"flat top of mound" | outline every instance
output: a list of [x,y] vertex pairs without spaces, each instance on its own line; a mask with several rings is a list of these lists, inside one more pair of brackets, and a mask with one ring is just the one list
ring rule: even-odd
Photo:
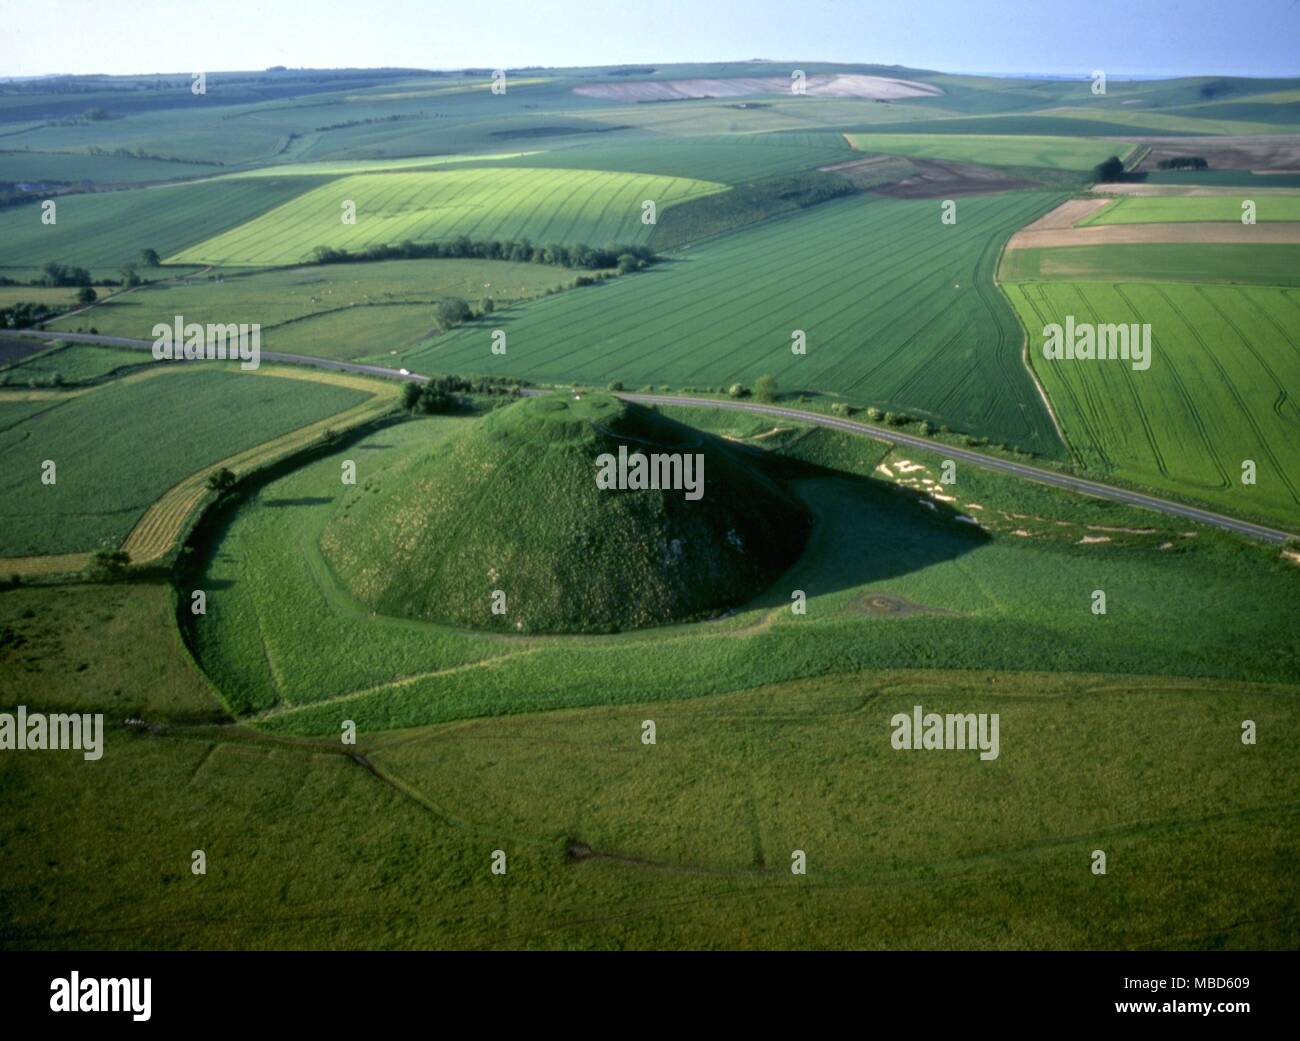
[[[452,624],[520,632],[601,632],[704,618],[750,600],[796,559],[806,539],[810,522],[801,507],[746,454],[714,437],[610,394],[561,394],[525,399],[489,414],[449,440],[404,461],[352,489],[322,535],[321,548],[338,578],[357,598],[378,612]],[[702,495],[692,501],[681,487],[598,487],[601,457],[620,455],[689,458],[702,478]]]

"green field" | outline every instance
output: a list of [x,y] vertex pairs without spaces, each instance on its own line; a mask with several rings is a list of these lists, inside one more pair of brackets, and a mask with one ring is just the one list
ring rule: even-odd
[[56,287],[19,285],[7,286],[0,286],[0,308],[6,308],[18,303],[39,303],[58,308],[70,308],[76,306],[78,289],[70,287]]
[[[1300,417],[1292,391],[1300,380],[1300,289],[1286,288],[1129,283],[1015,283],[1005,288],[1030,334],[1030,358],[1051,399],[1073,453],[1089,472],[1102,476],[1113,474],[1167,492],[1192,496],[1228,510],[1259,515],[1295,528],[1300,520],[1300,459],[1293,449],[1300,434]],[[1042,358],[1043,327],[1050,323],[1063,323],[1068,314],[1079,322],[1151,324],[1151,368],[1136,372],[1124,361],[1047,361]],[[1255,460],[1258,469],[1257,485],[1242,484],[1242,461]]]
[[30,269],[51,261],[100,269],[140,263],[140,251],[150,247],[164,257],[259,216],[320,183],[318,178],[291,177],[233,182],[223,181],[79,194],[56,199],[56,224],[41,224],[41,206],[25,205],[0,210],[0,268]]
[[[1114,224],[1187,222],[1238,222],[1242,219],[1244,196],[1234,194],[1222,196],[1167,197],[1153,196],[1130,196],[1122,197],[1097,211],[1080,222],[1080,226]],[[1256,206],[1256,220],[1261,222],[1300,221],[1300,194],[1270,194],[1253,195]]]
[[[198,469],[309,423],[344,410],[366,398],[363,392],[312,382],[210,369],[175,371],[136,381],[115,381],[47,408],[0,433],[0,450],[6,461],[0,482],[0,557],[76,552],[120,543],[146,508],[167,489]],[[42,466],[47,459],[56,464],[54,485],[41,483]]]
[[[1059,201],[1058,195],[1017,193],[961,200],[956,225],[941,224],[939,202],[852,198],[831,202],[712,240],[644,274],[529,304],[503,324],[508,340],[507,355],[490,354],[491,320],[474,323],[403,356],[413,371],[506,374],[553,382],[622,380],[630,389],[645,384],[717,388],[771,373],[785,390],[804,389],[841,395],[852,401],[898,409],[1047,454],[1058,452],[1056,436],[1021,361],[1022,333],[992,280],[1001,244],[1010,233]],[[791,354],[792,331],[807,333],[807,355]]]
[[1275,285],[1300,285],[1300,245],[1283,244],[1237,245],[1202,243],[1135,244],[1014,249],[1004,253],[998,279],[1005,282],[1050,280],[1159,281]]
[[1087,171],[1113,154],[1122,158],[1134,147],[1126,143],[1041,135],[849,133],[848,139],[856,150],[868,153],[880,153],[999,166],[1038,167],[1061,170]]
[[[1096,132],[1115,134],[1115,124],[1130,126],[1132,133],[1211,135],[1240,135],[1282,133],[1288,128],[1270,122],[1236,118],[1221,118],[1214,109],[1197,110],[1189,107],[1177,113],[1135,110],[1121,110],[1110,107],[1103,110],[1064,109],[1045,112],[1043,118],[1060,118],[1077,120],[1085,124],[1096,122],[1105,124],[1105,129]],[[1263,114],[1262,108],[1248,114]]]
[[1258,173],[1247,170],[1215,169],[1199,171],[1165,171],[1154,169],[1143,172],[1144,183],[1174,186],[1242,187],[1255,189],[1282,188],[1300,188],[1300,174]]
[[[535,242],[603,245],[608,242],[642,242],[654,228],[642,222],[642,201],[653,200],[658,208],[723,189],[722,185],[690,179],[598,171],[449,168],[438,172],[353,175],[307,193],[228,232],[173,253],[168,262],[265,265],[301,263],[319,246],[352,250],[409,240],[418,242],[447,241],[463,234],[476,241],[529,239]],[[342,222],[344,200],[356,203],[356,223],[349,225]]]
[[257,323],[262,326],[262,349],[343,358],[355,357],[412,346],[435,329],[434,304],[443,297],[463,297],[476,305],[490,296],[498,305],[535,297],[571,284],[575,275],[567,269],[534,264],[460,259],[438,259],[326,265],[198,276],[188,280],[144,286],[95,306],[85,313],[47,323],[52,330],[94,327],[102,334],[150,340],[155,322],[171,323],[178,313],[188,321]]
[[842,136],[835,134],[802,137],[786,134],[749,134],[745,135],[708,135],[683,139],[651,135],[636,139],[607,140],[552,149],[503,161],[506,166],[625,171],[676,177],[687,177],[729,184],[740,184],[767,177],[791,174],[855,158]]
[[31,182],[60,182],[79,183],[87,181],[99,184],[170,181],[210,176],[219,169],[209,165],[181,162],[170,162],[130,156],[95,155],[78,152],[48,152],[0,150],[0,181]]
[[33,380],[38,384],[78,384],[94,382],[120,370],[153,363],[151,355],[144,351],[121,348],[68,344],[49,349],[27,358],[12,366],[0,370],[0,385],[22,386]]

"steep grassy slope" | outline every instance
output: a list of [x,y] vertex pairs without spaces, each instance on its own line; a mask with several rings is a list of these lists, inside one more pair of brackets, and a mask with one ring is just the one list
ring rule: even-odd
[[[524,400],[491,415],[451,443],[415,456],[401,470],[360,482],[320,541],[325,558],[359,600],[385,614],[523,632],[604,631],[688,620],[744,602],[758,593],[796,557],[808,530],[802,511],[777,487],[721,441],[607,395],[560,395]],[[696,458],[699,489],[614,489],[597,487],[597,469],[602,455],[619,456],[620,450],[643,455],[674,453]]]

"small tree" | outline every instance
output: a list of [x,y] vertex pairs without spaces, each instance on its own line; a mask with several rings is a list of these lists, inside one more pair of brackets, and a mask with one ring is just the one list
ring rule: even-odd
[[608,384],[607,389],[612,392],[620,392],[624,390],[624,385],[622,381],[618,380],[613,380]]
[[402,403],[403,408],[409,411],[414,410],[419,400],[421,392],[420,386],[416,383],[411,381],[404,383],[401,391]]
[[161,259],[159,254],[155,249],[149,248],[141,249],[140,257],[143,264],[150,267],[156,267],[161,265]]
[[728,393],[730,397],[738,399],[750,396],[750,390],[742,384],[736,383],[730,386]]
[[105,581],[115,579],[122,575],[130,563],[129,554],[121,550],[102,549],[95,552],[87,567],[87,574],[93,581]]
[[77,300],[79,304],[86,305],[94,303],[98,298],[96,291],[89,286],[84,286],[79,289],[77,296]]
[[439,302],[434,310],[439,324],[445,329],[450,329],[463,323],[472,317],[472,311],[469,305],[464,299],[457,297],[450,297]]
[[1104,182],[1115,182],[1123,179],[1125,172],[1123,163],[1118,156],[1111,156],[1094,168],[1094,176],[1097,181]]
[[428,385],[421,392],[418,399],[416,411],[425,414],[443,414],[452,411],[456,405],[458,399],[452,395]]
[[234,486],[237,480],[235,474],[227,468],[223,467],[207,477],[206,485],[209,489],[220,493],[224,493]]
[[866,409],[866,414],[869,420],[873,422],[880,422],[885,416],[879,408],[873,406]]
[[492,314],[495,310],[495,304],[493,298],[489,297],[482,301],[480,310],[482,314]]
[[755,383],[754,393],[758,400],[769,403],[777,400],[779,388],[776,379],[770,375],[762,375]]

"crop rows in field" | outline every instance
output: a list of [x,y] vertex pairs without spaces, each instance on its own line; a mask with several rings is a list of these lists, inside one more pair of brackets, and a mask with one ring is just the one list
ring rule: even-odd
[[41,206],[25,205],[0,210],[0,267],[32,268],[51,261],[113,271],[120,265],[140,263],[140,250],[150,248],[165,256],[243,223],[321,183],[322,178],[288,177],[239,181],[217,181],[66,196],[56,199],[56,224],[43,224]]
[[[0,432],[0,452],[6,463],[0,474],[0,557],[65,553],[120,544],[144,511],[169,488],[203,467],[360,403],[366,394],[354,388],[244,374],[224,369],[158,368],[140,374],[151,377],[119,380],[55,403]],[[41,483],[43,461],[55,462],[55,484]]]
[[1243,215],[1243,202],[1249,197],[1255,204],[1255,219],[1260,222],[1300,222],[1300,194],[1251,194],[1244,189],[1236,194],[1206,196],[1124,196],[1098,210],[1080,222],[1080,226],[1114,224],[1194,222],[1239,222]]
[[1208,243],[1137,243],[1009,249],[1004,253],[999,277],[1002,282],[1051,280],[1160,281],[1278,285],[1300,285],[1300,244],[1239,245]]
[[[1068,442],[1088,470],[1101,474],[1114,473],[1158,489],[1189,494],[1210,502],[1294,524],[1300,517],[1300,457],[1295,452],[1300,426],[1294,391],[1300,384],[1300,290],[1292,288],[1132,283],[1057,282],[1009,284],[1005,289],[1028,329],[1032,363],[1048,391]],[[1049,361],[1042,359],[1043,326],[1063,322],[1068,314],[1081,323],[1150,323],[1152,343],[1150,369],[1137,371],[1124,361]],[[1242,460],[1257,462],[1257,485],[1242,484]]]
[[[268,265],[296,263],[308,258],[317,245],[356,251],[375,245],[449,240],[464,235],[475,241],[529,239],[538,244],[561,243],[599,246],[611,242],[643,242],[654,228],[642,221],[642,201],[653,200],[660,210],[674,203],[725,189],[723,185],[691,179],[602,171],[498,168],[354,175],[307,193],[235,229],[173,255],[171,262]],[[356,223],[343,224],[343,203],[355,203]]]
[[[491,323],[474,323],[405,356],[414,371],[506,374],[553,382],[622,380],[626,385],[723,386],[772,374],[783,388],[837,393],[854,402],[904,410],[1050,455],[1059,448],[1052,426],[1021,360],[1022,332],[991,280],[998,253],[1007,235],[1058,200],[1040,192],[962,199],[956,225],[942,225],[940,202],[843,199],[720,237],[660,267],[601,286],[545,299],[509,312],[506,355],[491,354]],[[793,331],[805,331],[808,353],[798,357],[791,352]]]
[[1125,143],[1085,138],[1039,135],[851,133],[847,137],[855,149],[867,153],[895,154],[921,158],[1006,166],[1037,167],[1065,170],[1088,170],[1110,156],[1118,154],[1123,158],[1134,146]]

